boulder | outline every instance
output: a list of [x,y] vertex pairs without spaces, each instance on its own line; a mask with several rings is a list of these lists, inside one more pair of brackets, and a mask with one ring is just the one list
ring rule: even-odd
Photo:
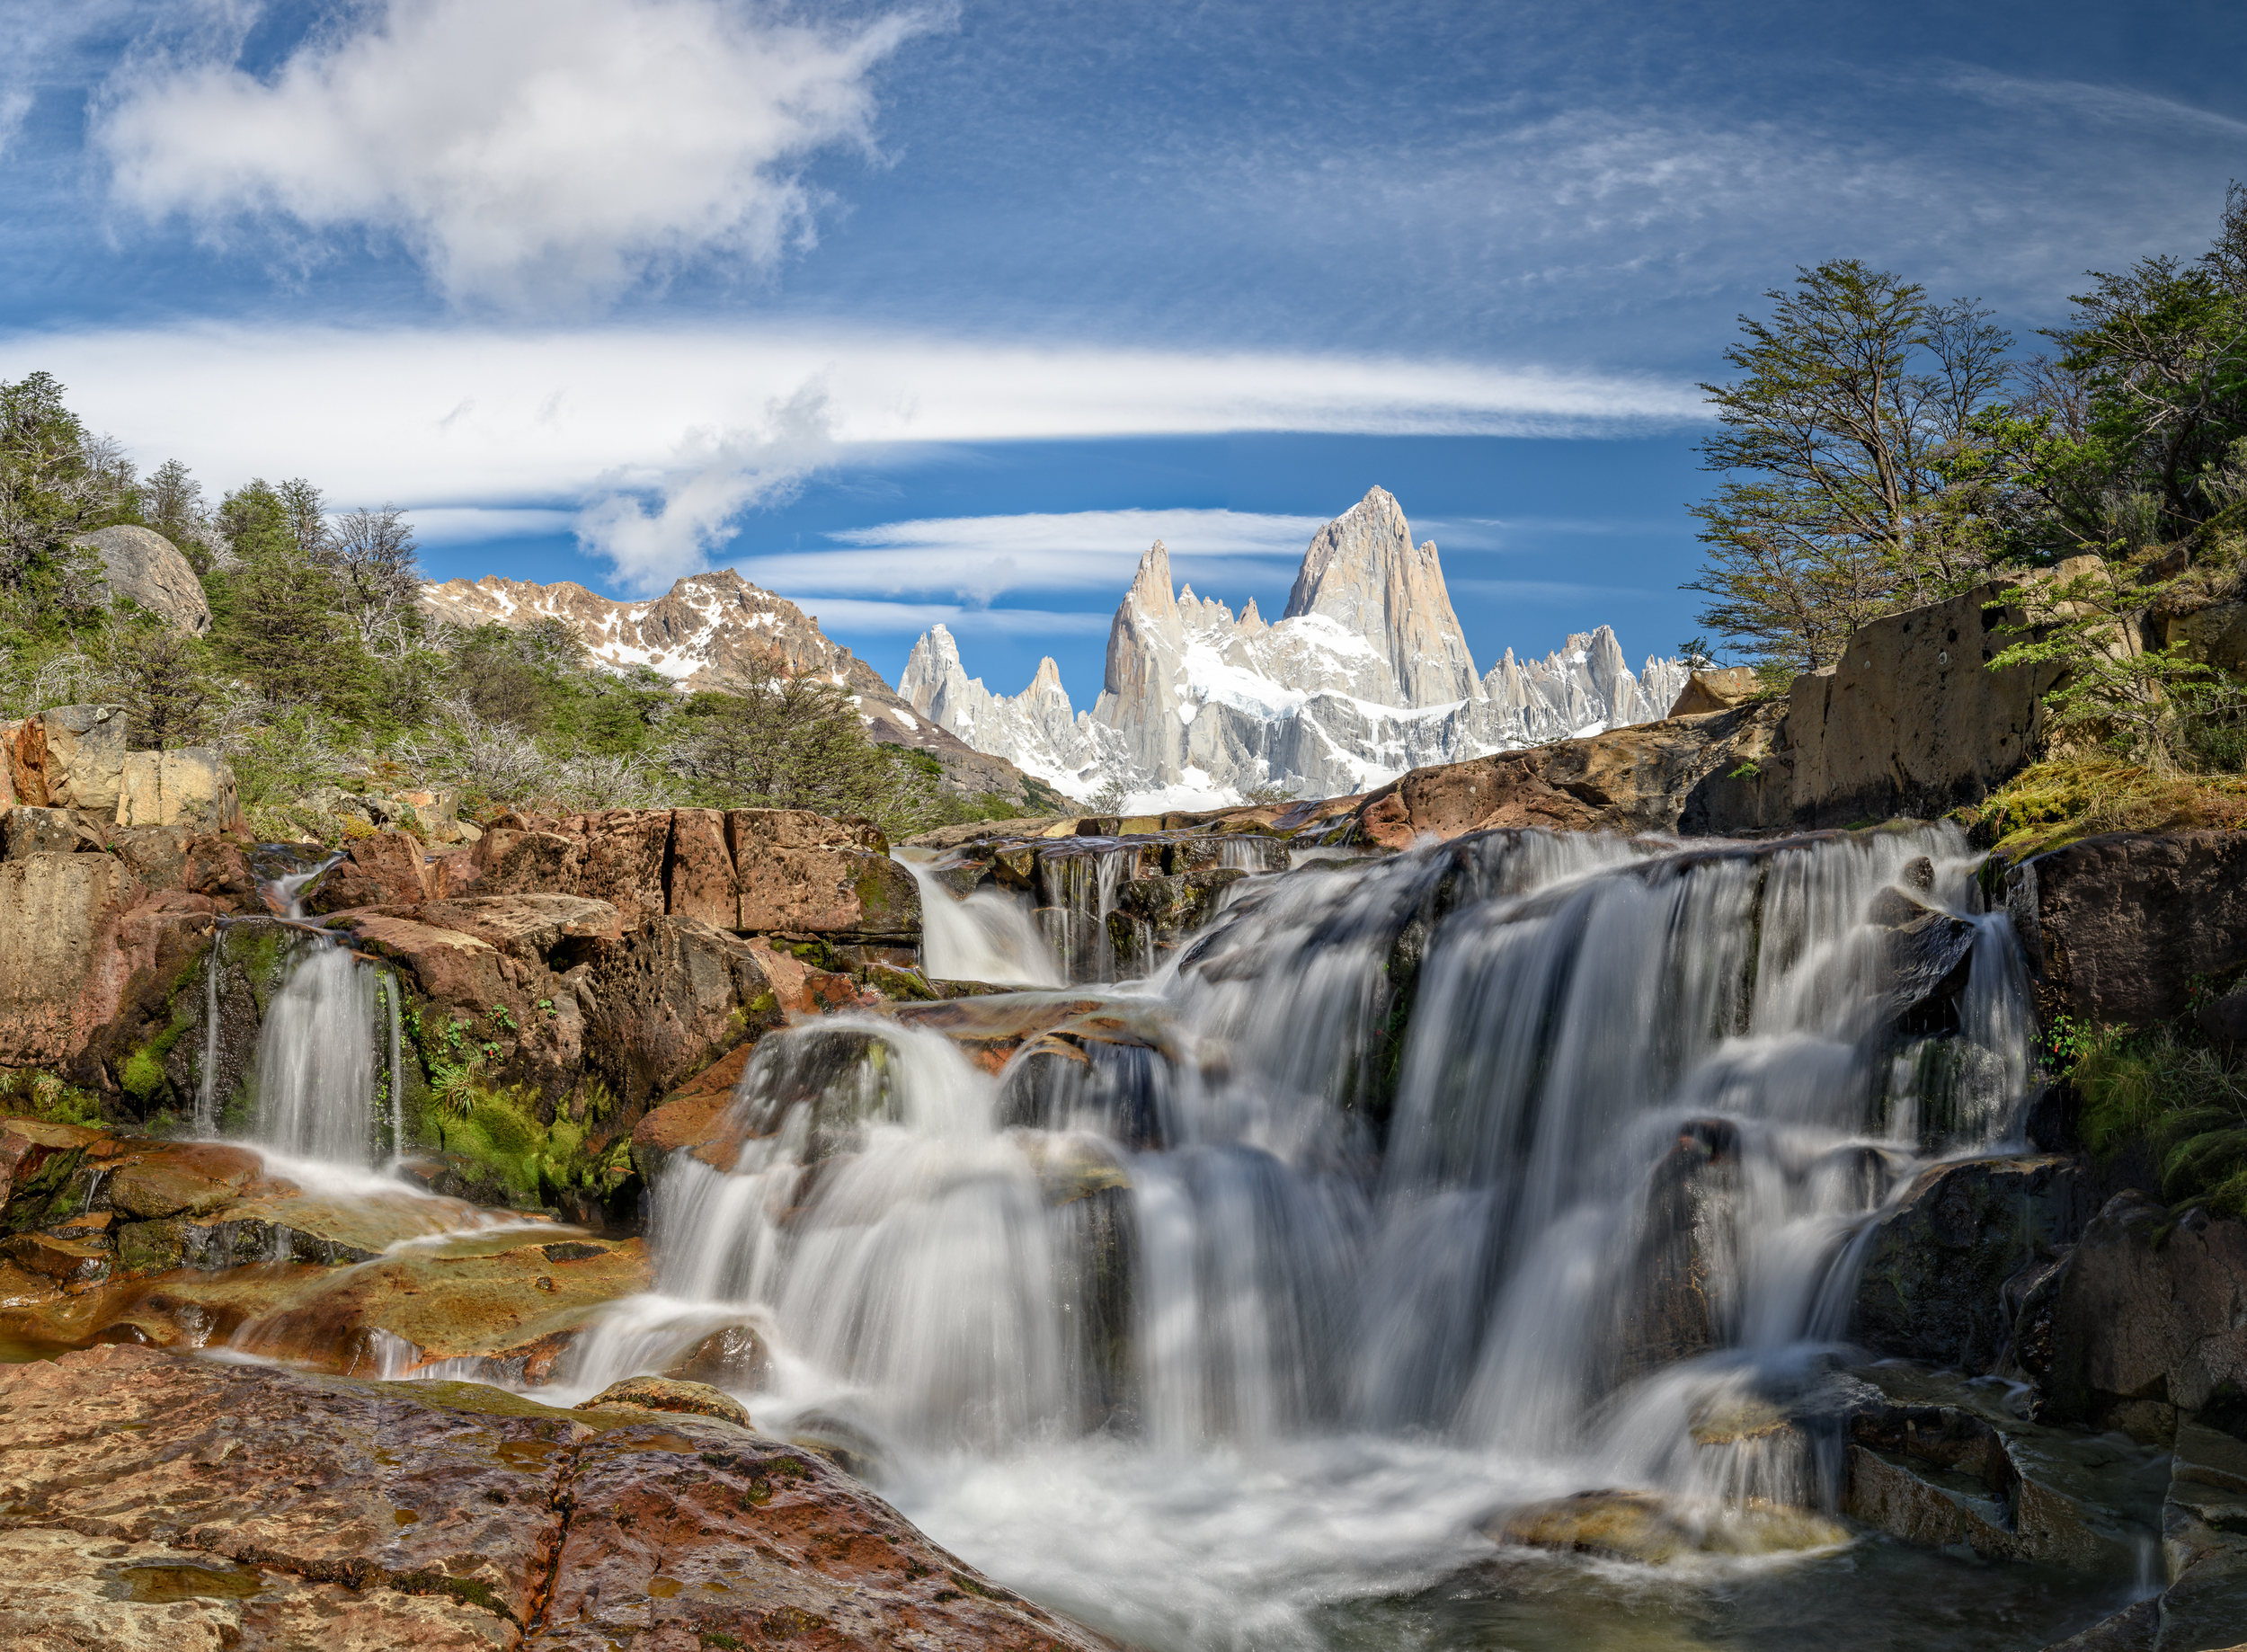
[[692,919],[728,929],[739,921],[740,889],[727,838],[724,813],[711,809],[680,809],[671,813],[666,910],[671,916]]
[[2144,1026],[2168,1020],[2187,1010],[2195,978],[2216,978],[2247,964],[2247,833],[2198,830],[2169,833],[2116,833],[2084,839],[2013,866],[2005,875],[2005,901],[2047,1017],[2064,1013],[2094,1023]]
[[573,1408],[581,1410],[622,1408],[706,1417],[731,1423],[745,1429],[752,1426],[747,1408],[717,1388],[698,1381],[645,1375],[628,1378],[611,1384]]
[[106,855],[37,853],[0,862],[0,1066],[61,1068],[93,1044],[117,1008],[130,966],[118,957],[111,941],[117,918],[139,893],[124,864]]
[[1727,1120],[1689,1122],[1648,1180],[1630,1290],[1618,1305],[1617,1376],[1626,1381],[1715,1348],[1727,1341],[1731,1305],[1722,1299],[1723,1286],[1736,1268],[1736,1202],[1739,1174],[1736,1132]]
[[1789,799],[1793,822],[1803,827],[1844,826],[1904,816],[1932,819],[1980,800],[2032,759],[2044,734],[2043,697],[2058,679],[2056,664],[1989,671],[1987,662],[2018,638],[2005,629],[2024,623],[2022,611],[2004,605],[2008,588],[1990,584],[1951,600],[1885,617],[1860,628],[1833,669],[1796,678],[1788,697],[1781,757],[1790,768]]
[[547,893],[575,893],[585,845],[582,839],[528,827],[502,825],[487,830],[467,852],[475,872],[475,889],[480,894]]
[[2049,1262],[2079,1239],[2088,1217],[2080,1168],[2067,1157],[2037,1156],[1934,1164],[1921,1171],[1899,1198],[1890,1202],[1865,1244],[1851,1318],[1850,1337],[1874,1353],[1982,1373],[1993,1369],[2012,1337],[2012,1305],[2004,1301],[2007,1283],[2040,1262]]
[[920,925],[919,887],[906,868],[889,859],[886,842],[873,827],[836,821],[802,810],[735,810],[724,817],[739,890],[736,927],[743,931],[846,934],[877,939],[918,940]]
[[11,778],[17,804],[67,809],[109,820],[116,815],[128,747],[127,721],[122,708],[108,706],[69,706],[45,711],[17,724],[10,740]]
[[351,908],[414,906],[425,901],[430,893],[425,878],[425,855],[420,839],[403,832],[381,832],[351,841],[343,857],[311,887],[305,902],[309,910],[331,914]]
[[579,839],[582,847],[568,892],[609,903],[621,913],[626,927],[635,927],[643,919],[665,916],[666,901],[663,875],[674,816],[668,811],[613,810],[569,818],[561,823],[561,834]]
[[1733,709],[1755,697],[1761,689],[1761,678],[1753,667],[1712,668],[1694,670],[1668,711],[1668,717],[1696,715]]
[[2133,1433],[2165,1434],[2178,1414],[2199,1411],[2221,1394],[2247,1391],[2247,1222],[2195,1209],[2178,1218],[2140,1193],[2127,1191],[2116,1195],[2092,1220],[2056,1282],[2047,1369],[2029,1372],[2040,1380],[2039,1418],[2128,1427]]
[[235,778],[229,764],[214,748],[186,748],[159,752],[130,752],[126,755],[120,776],[120,791],[114,819],[119,827],[188,827],[218,830],[234,824],[240,815]]
[[80,537],[72,543],[92,548],[100,558],[111,598],[129,600],[185,635],[208,633],[213,621],[208,600],[191,563],[166,537],[147,528],[120,525]]
[[587,1063],[599,1071],[630,1118],[755,1032],[783,1024],[782,1011],[755,952],[741,938],[691,919],[655,919],[613,942],[594,943],[589,951]]
[[2187,1422],[2179,1426],[2172,1454],[2170,1488],[2163,1508],[2163,1547],[2172,1581],[2158,1601],[2159,1648],[2208,1648],[2233,1647],[2247,1622],[2247,1444],[2234,1434],[2203,1423]]
[[0,1411],[12,1442],[0,1477],[11,1514],[0,1615],[10,1642],[87,1625],[79,1645],[126,1646],[125,1632],[146,1625],[147,1644],[466,1648],[517,1644],[525,1623],[550,1648],[750,1646],[795,1640],[857,1652],[908,1642],[932,1651],[1084,1652],[1106,1644],[966,1570],[868,1490],[810,1453],[731,1424],[688,1414],[559,1410],[471,1382],[371,1383],[199,1361],[122,1345],[0,1370]]
[[477,938],[522,963],[559,967],[564,963],[555,955],[573,942],[620,939],[626,927],[622,915],[608,902],[577,895],[534,893],[512,895],[481,895],[429,901],[413,910],[398,913],[422,923]]

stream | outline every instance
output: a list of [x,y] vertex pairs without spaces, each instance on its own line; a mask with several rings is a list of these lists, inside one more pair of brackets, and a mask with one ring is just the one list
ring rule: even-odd
[[[997,1073],[908,1014],[839,1016],[766,1037],[735,1091],[730,1168],[675,1154],[652,1202],[657,1289],[620,1303],[578,1344],[540,1397],[565,1405],[733,1326],[753,1328],[768,1354],[739,1389],[761,1428],[828,1440],[935,1541],[1029,1596],[1155,1652],[1339,1648],[2041,1648],[2146,1591],[2145,1580],[1979,1560],[1785,1514],[1834,1508],[1835,1461],[1798,1433],[1733,1424],[1843,1365],[1860,1238],[1922,1165],[2012,1142],[2030,1077],[2031,1012],[2007,919],[1982,909],[1973,852],[1949,827],[1730,844],[1503,832],[1377,860],[1326,859],[1274,873],[1256,848],[1226,845],[1243,879],[1211,923],[1141,979],[1072,987],[1027,901],[986,888],[960,901],[920,863],[928,973],[1009,988],[973,1004],[1029,1032]],[[396,1139],[396,991],[349,951],[306,946],[264,1024],[258,1144],[377,1179]],[[1492,1541],[1481,1528],[1541,1500],[1615,1488],[1649,1493],[1705,1542],[1660,1567]],[[1963,937],[1963,984],[1932,1008],[1899,999],[1892,936],[1906,923]],[[1117,851],[1080,858],[1045,905],[1097,928],[1114,909]],[[1089,998],[1100,1025],[1066,1039],[1040,1031]]]

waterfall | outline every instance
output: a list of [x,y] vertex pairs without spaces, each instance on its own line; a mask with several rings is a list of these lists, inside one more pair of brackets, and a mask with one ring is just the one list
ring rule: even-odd
[[[1816,1502],[1832,1472],[1798,1437],[1728,1424],[1844,1333],[1857,1235],[1930,1156],[1988,1149],[2011,1131],[2028,1073],[2026,989],[2006,918],[1983,910],[1970,852],[1950,828],[1736,844],[1497,831],[1381,860],[1320,861],[1249,883],[1156,980],[1115,998],[1096,1036],[1030,1038],[995,1079],[934,1035],[878,1020],[827,1022],[768,1037],[742,1077],[729,1119],[739,1153],[680,1154],[655,1188],[659,1285],[582,1344],[582,1384],[656,1367],[719,1322],[757,1325],[774,1357],[752,1405],[763,1423],[819,1410],[881,1438],[901,1505],[977,1559],[1035,1551],[1017,1571],[1070,1600],[1112,1525],[1211,1584],[1189,1611],[1147,1584],[1116,1621],[1226,1621],[1225,1645],[1293,1645],[1308,1578],[1452,1553],[1479,1508],[1590,1488],[1639,1485],[1704,1498]],[[1348,1501],[1358,1523],[1280,1539],[1252,1606],[1203,1552],[1237,1517],[1267,1537],[1304,1498]],[[1053,906],[1104,916],[1127,844],[1047,860]],[[1203,1491],[1189,1509],[1172,1501],[1187,1463]]]
[[218,1124],[217,1077],[220,1052],[220,1005],[219,991],[225,928],[214,921],[211,932],[210,952],[205,968],[204,1047],[198,1083],[195,1124],[197,1133],[207,1136],[216,1133]]
[[946,887],[927,861],[900,851],[892,855],[912,874],[919,891],[922,914],[922,964],[931,979],[1028,986],[1059,986],[1064,980],[1028,911],[1017,899],[994,889],[977,889],[961,899]]
[[375,1047],[377,973],[342,946],[316,940],[301,948],[261,1028],[255,1065],[259,1102],[255,1142],[283,1154],[342,1167],[365,1168],[373,1163],[377,1079]]
[[1079,839],[1037,857],[1038,879],[1046,903],[1039,914],[1048,945],[1068,964],[1071,977],[1105,981],[1115,977],[1116,962],[1106,923],[1129,865],[1147,852],[1141,844],[1107,839]]

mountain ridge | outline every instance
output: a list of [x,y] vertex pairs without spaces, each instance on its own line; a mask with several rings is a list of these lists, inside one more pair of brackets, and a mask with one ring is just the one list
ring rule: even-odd
[[1480,676],[1448,596],[1434,542],[1414,543],[1401,505],[1380,486],[1311,537],[1281,620],[1266,624],[1250,601],[1237,617],[1224,603],[1172,585],[1168,546],[1158,539],[1142,556],[1112,621],[1101,693],[1088,712],[1073,708],[1049,657],[1020,696],[996,695],[966,671],[948,628],[935,626],[915,644],[897,690],[919,713],[1064,790],[1086,795],[1119,782],[1137,809],[1236,802],[1248,791],[1277,786],[1305,796],[1342,795],[1381,785],[1410,769],[1663,717],[1689,674],[1683,662],[1651,657],[1633,674],[1610,626],[1576,634],[1542,660],[1518,660],[1511,649]]

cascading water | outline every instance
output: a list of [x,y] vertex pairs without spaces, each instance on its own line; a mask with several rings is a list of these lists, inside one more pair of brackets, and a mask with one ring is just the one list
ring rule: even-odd
[[[1492,1552],[1472,1527],[1495,1507],[1601,1486],[1656,1487],[1683,1497],[1816,1500],[1818,1464],[1710,1423],[1844,1335],[1854,1233],[1927,1155],[1983,1150],[2007,1133],[2026,1079],[2023,983],[2004,917],[1983,912],[1962,839],[1932,830],[1694,847],[1502,832],[1374,863],[1319,866],[1246,884],[1211,928],[1077,1044],[1034,1036],[996,1079],[932,1035],[884,1021],[830,1022],[767,1040],[736,1091],[737,1158],[724,1169],[682,1154],[656,1189],[660,1294],[630,1303],[582,1346],[581,1385],[657,1367],[721,1323],[756,1326],[773,1353],[751,1404],[768,1426],[815,1412],[881,1441],[889,1492],[935,1536],[1005,1577],[1141,1643],[1168,1648],[1400,1645],[1394,1628],[1352,1639],[1340,1603],[1423,1584]],[[1112,855],[1089,853],[1054,895],[1104,911]],[[1691,1266],[1698,1320],[1665,1292]]]
[[931,979],[1026,986],[1058,986],[1064,983],[1052,955],[1041,938],[1030,912],[1016,899],[994,890],[975,890],[962,899],[952,894],[927,861],[901,852],[893,855],[914,877],[922,900],[922,964]]

